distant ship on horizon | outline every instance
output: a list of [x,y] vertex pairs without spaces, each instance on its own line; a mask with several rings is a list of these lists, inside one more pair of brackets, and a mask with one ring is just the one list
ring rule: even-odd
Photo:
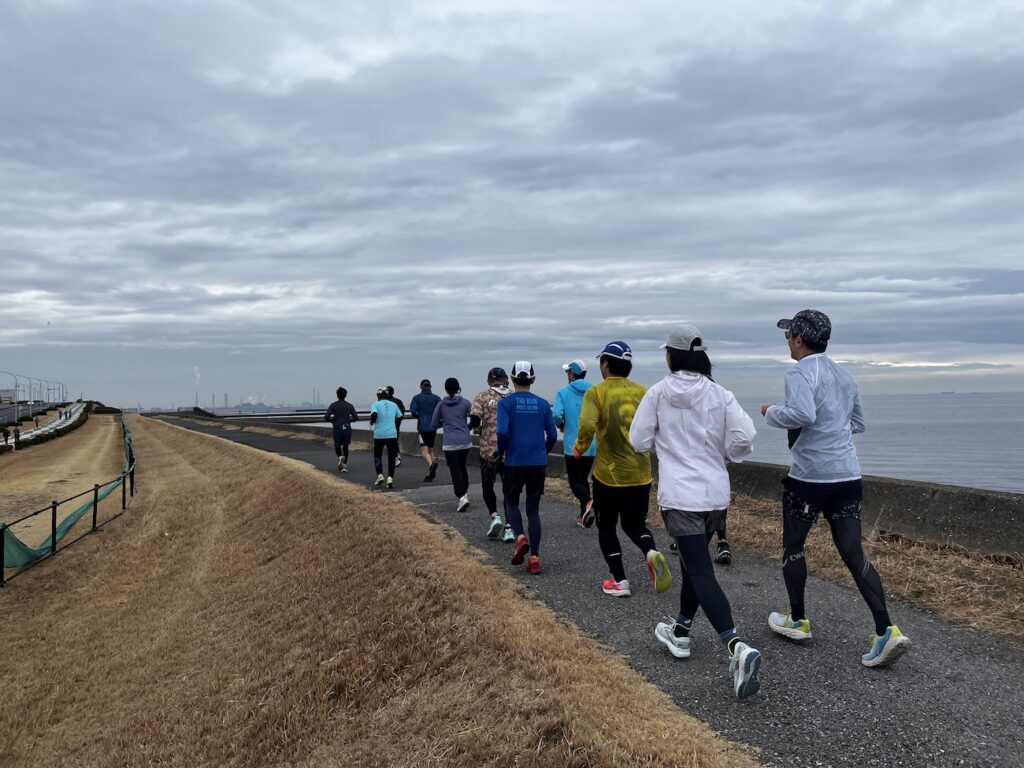
[[938,394],[946,395],[950,395],[955,394],[955,391],[943,391]]

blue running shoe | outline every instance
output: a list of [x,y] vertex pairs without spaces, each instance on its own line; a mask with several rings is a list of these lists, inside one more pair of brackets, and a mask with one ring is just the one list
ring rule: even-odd
[[885,634],[880,636],[876,635],[871,636],[872,643],[869,652],[862,656],[862,665],[869,667],[883,667],[891,664],[911,648],[911,639],[904,635],[895,624],[887,627]]
[[735,694],[738,699],[744,699],[756,693],[760,686],[758,675],[761,662],[761,655],[759,651],[742,642],[736,642],[730,661],[730,672],[733,676]]
[[499,515],[496,514],[492,516],[487,533],[487,537],[491,539],[497,539],[500,535],[504,527],[503,521]]

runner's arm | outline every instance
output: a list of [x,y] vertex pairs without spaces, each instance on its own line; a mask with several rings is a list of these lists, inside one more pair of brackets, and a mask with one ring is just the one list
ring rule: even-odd
[[859,392],[858,390],[855,394],[853,409],[851,415],[851,429],[854,434],[865,432],[866,427]]
[[645,393],[638,406],[629,429],[629,441],[636,453],[649,453],[654,444],[654,440],[657,429],[657,412],[656,395],[652,389]]
[[816,418],[816,408],[814,402],[813,392],[804,372],[795,367],[787,372],[785,378],[785,404],[769,406],[764,414],[765,422],[771,426],[787,429],[803,428],[812,425]]
[[593,386],[585,393],[576,440],[573,451],[582,455],[589,447],[596,433],[599,417],[599,411],[600,405],[598,401],[597,388]]
[[558,438],[558,434],[552,412],[550,407],[545,408],[546,453],[550,453]]
[[752,453],[754,439],[756,432],[752,419],[742,408],[730,392],[726,401],[726,414],[725,457],[729,462],[740,463]]
[[564,430],[565,420],[565,410],[562,390],[559,390],[556,394],[553,409],[553,415],[554,421],[557,427]]
[[499,401],[497,409],[497,452],[498,456],[503,456],[508,445],[510,421],[507,410],[504,406],[508,399]]

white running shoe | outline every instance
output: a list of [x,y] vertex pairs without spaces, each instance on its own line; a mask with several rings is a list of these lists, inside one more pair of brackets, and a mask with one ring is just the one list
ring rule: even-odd
[[338,461],[337,468],[340,470],[344,469],[345,463],[344,458],[339,456]]
[[655,632],[656,638],[666,646],[671,654],[676,658],[689,658],[691,654],[689,637],[679,637],[674,634],[674,627],[678,624],[673,618],[666,622],[660,622],[656,625]]
[[377,488],[382,487],[385,481],[384,475],[380,474],[379,473],[373,487]]
[[737,699],[744,699],[756,693],[760,686],[758,675],[762,656],[758,650],[742,642],[737,642],[734,647],[734,652],[730,658],[730,673],[733,677],[734,689]]
[[468,498],[468,494],[467,494],[458,499],[456,511],[458,512],[462,512],[470,506],[470,502]]
[[503,542],[508,543],[512,543],[516,541],[516,537],[514,533],[509,525],[505,525],[504,530],[501,537]]
[[805,618],[799,621],[793,621],[790,613],[771,612],[768,619],[768,624],[771,630],[775,633],[793,640],[800,641],[810,639],[812,636],[809,619]]
[[501,516],[496,514],[492,516],[487,533],[487,537],[491,539],[497,539],[501,533],[504,526]]

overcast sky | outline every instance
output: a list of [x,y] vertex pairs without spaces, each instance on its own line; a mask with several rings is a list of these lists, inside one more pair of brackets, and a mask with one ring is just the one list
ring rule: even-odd
[[850,363],[865,393],[1024,390],[1024,88],[1024,2],[742,2],[454,1],[394,2],[4,0],[0,7],[0,369],[65,382],[70,391],[127,407],[244,399],[272,402],[330,401],[341,383],[358,405],[389,382],[408,400],[421,377],[457,376],[475,393],[489,367],[528,358],[538,366],[538,391],[549,395],[565,381],[558,365],[576,356],[591,360],[607,340],[622,338],[634,346],[639,381],[653,383],[665,370],[659,346],[672,324],[691,320],[704,330],[719,381],[742,396],[780,396],[788,351],[775,321],[807,306],[833,318],[832,357]]

